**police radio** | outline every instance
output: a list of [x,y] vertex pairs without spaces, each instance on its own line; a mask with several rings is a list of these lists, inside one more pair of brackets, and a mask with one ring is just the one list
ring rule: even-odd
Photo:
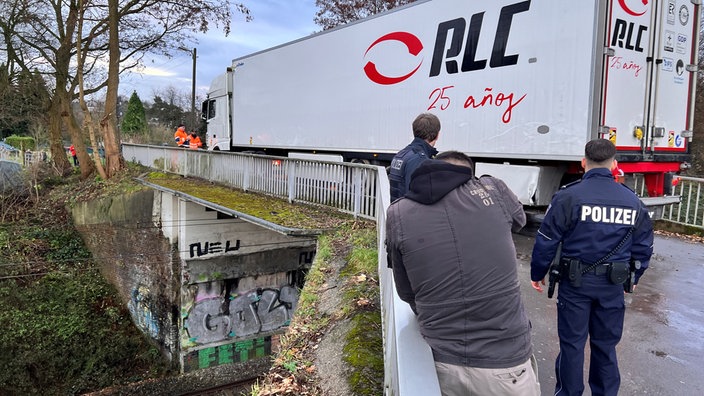
[[628,276],[626,280],[623,285],[625,293],[633,293],[635,282],[636,270],[641,269],[641,262],[637,260],[631,260],[629,263],[629,271]]
[[552,298],[555,288],[556,283],[560,281],[561,273],[561,264],[562,242],[560,242],[557,248],[556,253],[549,268],[548,291],[547,298]]

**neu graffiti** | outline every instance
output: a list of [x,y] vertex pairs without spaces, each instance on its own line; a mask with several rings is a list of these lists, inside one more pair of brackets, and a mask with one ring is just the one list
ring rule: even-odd
[[203,300],[196,303],[187,317],[184,321],[184,325],[192,342],[200,345],[230,339],[235,337],[239,338],[274,330],[289,324],[298,299],[298,292],[296,288],[289,286],[284,286],[279,289],[258,289],[241,295],[233,296],[229,303],[225,303],[222,298],[212,298]]
[[240,240],[236,240],[234,247],[231,245],[231,241],[227,240],[224,247],[223,247],[221,242],[204,242],[206,243],[197,242],[189,245],[189,250],[190,258],[203,256],[213,254],[226,253],[239,250],[240,246]]

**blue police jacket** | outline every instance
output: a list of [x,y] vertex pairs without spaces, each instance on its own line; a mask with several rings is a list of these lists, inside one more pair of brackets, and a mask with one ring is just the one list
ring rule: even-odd
[[409,188],[412,173],[417,169],[424,160],[430,159],[437,154],[437,150],[423,139],[416,137],[410,144],[396,154],[392,161],[390,168],[389,175],[390,190],[391,202],[405,195]]
[[554,196],[537,233],[531,261],[531,281],[539,281],[544,278],[555,255],[559,242],[563,242],[562,257],[577,259],[588,265],[601,259],[617,247],[633,226],[633,232],[606,262],[626,262],[631,259],[641,261],[641,268],[636,273],[636,283],[647,267],[653,251],[653,228],[649,214],[645,206],[631,189],[614,181],[611,171],[605,168],[596,168],[587,172],[580,181],[562,187]]

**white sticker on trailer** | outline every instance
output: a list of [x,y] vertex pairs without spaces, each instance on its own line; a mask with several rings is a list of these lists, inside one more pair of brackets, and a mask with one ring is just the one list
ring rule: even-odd
[[[693,40],[691,39],[696,32],[694,18],[690,18],[690,12],[693,12],[693,3],[682,4],[676,8],[677,23],[670,25],[663,25],[661,32],[664,44],[657,50],[662,62],[658,70],[655,89],[654,126],[665,130],[664,136],[654,138],[652,147],[657,151],[686,151],[686,139],[681,138],[681,131],[688,129],[689,104],[691,99],[690,84],[693,74],[686,70],[686,64],[695,63],[694,54],[692,50]],[[662,10],[662,18],[666,19],[670,17],[670,4]],[[672,37],[674,51],[669,46],[668,37]]]

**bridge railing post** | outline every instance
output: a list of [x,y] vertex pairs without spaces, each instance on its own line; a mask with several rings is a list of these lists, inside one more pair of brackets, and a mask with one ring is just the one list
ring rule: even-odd
[[296,197],[296,187],[295,183],[298,166],[299,161],[288,161],[287,184],[288,182],[288,201],[289,203],[293,202]]
[[354,199],[353,214],[356,218],[359,214],[361,209],[362,193],[362,179],[361,170],[358,168],[353,168],[353,194]]
[[250,186],[250,177],[251,171],[253,167],[253,163],[254,159],[252,157],[248,157],[246,158],[248,159],[243,162],[244,167],[243,172],[243,179],[242,184],[243,182],[242,188],[244,191],[248,191]]

